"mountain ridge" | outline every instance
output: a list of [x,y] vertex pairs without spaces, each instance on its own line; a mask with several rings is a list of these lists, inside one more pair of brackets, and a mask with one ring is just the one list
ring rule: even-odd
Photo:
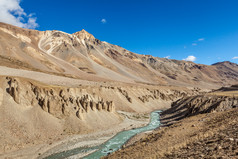
[[198,64],[189,61],[169,59],[156,57],[149,55],[143,55],[131,52],[117,45],[114,45],[98,39],[83,29],[81,31],[70,34],[60,31],[54,30],[40,31],[20,28],[4,23],[0,23],[0,33],[1,37],[0,51],[1,49],[0,55],[5,58],[11,58],[15,60],[20,61],[26,65],[28,65],[30,69],[34,68],[43,72],[50,72],[74,77],[86,80],[105,81],[113,81],[135,83],[146,83],[171,85],[188,86],[192,87],[197,86],[205,88],[216,88],[233,84],[235,84],[238,79],[238,65],[230,62],[222,62],[211,65]]

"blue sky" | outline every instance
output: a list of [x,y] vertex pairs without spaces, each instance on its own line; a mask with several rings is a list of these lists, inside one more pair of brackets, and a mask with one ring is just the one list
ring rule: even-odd
[[[19,5],[23,9],[26,14],[24,18],[25,22],[31,18],[39,27],[33,26],[38,30],[60,30],[69,33],[73,33],[84,29],[91,33],[97,38],[104,41],[121,46],[133,52],[144,54],[150,54],[159,57],[167,57],[180,60],[185,59],[189,56],[188,60],[195,60],[196,63],[211,64],[220,61],[225,61],[227,60],[238,63],[238,0],[66,0],[22,0]],[[30,26],[31,22],[29,24],[21,27]]]

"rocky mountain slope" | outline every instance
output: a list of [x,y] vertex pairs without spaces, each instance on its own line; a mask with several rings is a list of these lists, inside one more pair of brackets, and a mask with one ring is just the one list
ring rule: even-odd
[[133,143],[110,155],[104,158],[237,158],[238,152],[237,150],[238,146],[237,134],[238,108],[238,98],[236,97],[211,95],[200,95],[196,96],[182,98],[172,103],[171,108],[166,110],[161,113],[161,118],[162,126],[161,128],[150,133],[137,136]]
[[225,62],[217,63],[211,66],[196,64],[192,62],[173,60],[155,57],[148,55],[140,55],[129,51],[119,46],[110,44],[99,40],[84,30],[72,34],[68,34],[60,31],[39,31],[20,28],[6,24],[0,22],[0,57],[1,65],[11,67],[27,69],[77,78],[94,81],[119,81],[131,83],[144,83],[163,84],[189,86],[197,86],[205,88],[216,88],[224,85],[235,84],[238,78],[238,65],[230,62]]
[[180,120],[187,117],[194,116],[200,114],[210,113],[217,112],[226,111],[232,108],[234,108],[238,107],[238,97],[221,96],[213,95],[200,95],[198,96],[194,96],[182,98],[172,103],[170,109],[168,109],[161,114],[162,115],[161,122],[166,125],[167,124],[171,124],[170,121],[175,121]]
[[237,128],[238,116],[238,108],[234,108],[224,112],[220,112],[207,114],[201,114],[186,118],[168,127],[165,127],[145,135],[138,139],[138,141],[129,146],[122,149],[103,158],[117,159],[119,158],[128,159],[137,158],[135,159],[154,158],[170,159],[179,158],[230,158],[234,159],[237,158],[238,152]]

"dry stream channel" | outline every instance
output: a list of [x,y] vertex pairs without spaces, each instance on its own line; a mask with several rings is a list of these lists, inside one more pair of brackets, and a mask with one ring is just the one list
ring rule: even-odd
[[99,145],[91,147],[80,147],[73,149],[57,153],[56,153],[44,158],[45,159],[61,159],[76,155],[78,154],[87,153],[87,155],[81,158],[86,159],[98,159],[120,149],[129,139],[137,134],[155,129],[159,127],[160,125],[160,112],[162,111],[156,110],[158,111],[153,111],[150,115],[150,123],[147,125],[143,127],[133,129],[129,130],[122,131],[118,133],[113,137],[107,141]]

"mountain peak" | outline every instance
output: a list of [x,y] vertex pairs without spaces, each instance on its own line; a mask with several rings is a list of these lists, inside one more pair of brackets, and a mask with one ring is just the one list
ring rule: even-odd
[[224,64],[233,65],[238,65],[229,61],[224,61],[222,62],[218,62],[211,65],[226,65]]
[[84,29],[83,29],[80,31],[79,32],[87,33],[90,34]]
[[81,39],[88,40],[93,40],[96,38],[91,34],[86,31],[86,30],[83,29],[80,31],[72,34],[74,35]]

